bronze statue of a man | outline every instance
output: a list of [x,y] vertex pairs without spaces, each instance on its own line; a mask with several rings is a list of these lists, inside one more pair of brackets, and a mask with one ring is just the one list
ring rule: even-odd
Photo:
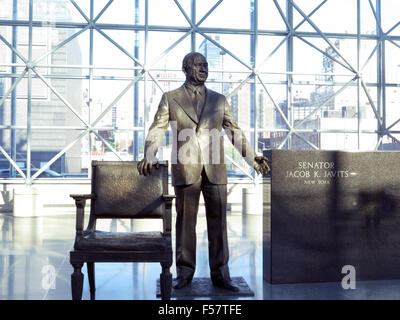
[[149,129],[145,144],[145,158],[138,163],[138,172],[147,176],[155,162],[155,156],[170,123],[173,135],[172,159],[171,163],[172,173],[172,183],[175,189],[176,201],[176,261],[177,277],[174,289],[180,289],[190,284],[195,272],[196,258],[196,225],[200,194],[202,191],[205,204],[208,236],[210,273],[213,285],[219,287],[234,291],[239,291],[237,287],[232,284],[228,264],[229,257],[226,216],[227,192],[227,175],[224,161],[223,138],[221,132],[223,128],[235,147],[251,166],[260,174],[269,171],[265,156],[257,156],[237,124],[225,96],[206,88],[204,84],[208,76],[208,64],[205,57],[201,53],[193,52],[184,56],[182,69],[186,76],[186,81],[180,88],[163,94],[152,124]]

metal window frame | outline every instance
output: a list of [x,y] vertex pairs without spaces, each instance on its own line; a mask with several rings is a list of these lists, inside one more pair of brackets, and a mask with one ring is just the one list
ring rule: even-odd
[[[324,33],[311,19],[329,0],[323,0],[308,14],[301,10],[301,0],[285,0],[286,12],[282,10],[277,0],[273,0],[277,12],[286,26],[286,30],[264,30],[259,28],[258,23],[259,12],[258,3],[264,0],[250,0],[252,23],[250,29],[203,27],[202,23],[226,0],[217,0],[201,18],[197,20],[196,11],[197,0],[190,0],[190,12],[186,12],[178,0],[169,0],[176,6],[187,22],[189,26],[171,26],[149,25],[149,0],[144,0],[144,24],[140,25],[134,19],[132,24],[115,24],[97,22],[100,18],[115,1],[109,0],[96,16],[94,16],[94,0],[90,0],[90,12],[86,14],[74,0],[69,0],[86,22],[56,22],[51,25],[55,28],[73,28],[78,30],[36,60],[32,59],[32,38],[33,28],[44,26],[43,21],[33,20],[33,0],[29,0],[29,20],[0,20],[0,26],[10,26],[14,28],[20,26],[29,27],[28,57],[24,57],[18,50],[15,43],[10,43],[0,34],[0,41],[12,51],[12,55],[20,58],[23,63],[18,63],[14,60],[9,63],[0,62],[2,66],[12,67],[11,74],[0,74],[0,77],[12,78],[12,84],[0,101],[0,109],[8,97],[13,94],[22,79],[27,79],[27,120],[26,127],[16,126],[14,122],[9,125],[1,125],[0,130],[14,130],[23,128],[27,130],[27,172],[26,177],[16,163],[15,152],[10,155],[0,144],[0,151],[10,163],[15,170],[19,172],[27,184],[34,183],[37,177],[77,142],[87,135],[96,135],[120,159],[117,151],[103,138],[96,132],[101,128],[96,125],[128,91],[133,85],[137,91],[139,81],[143,82],[143,109],[148,105],[147,84],[151,80],[162,92],[162,86],[152,73],[157,70],[154,65],[163,59],[175,47],[190,35],[192,51],[196,50],[196,35],[200,35],[217,46],[246,68],[241,81],[232,81],[236,85],[228,95],[228,98],[236,93],[246,84],[250,84],[251,96],[250,104],[254,109],[252,122],[254,126],[250,129],[254,146],[258,146],[258,134],[262,132],[279,131],[288,133],[278,148],[291,148],[291,139],[294,134],[313,149],[319,149],[302,134],[311,132],[356,133],[358,138],[358,149],[360,149],[362,133],[376,134],[378,142],[375,146],[376,151],[382,147],[383,138],[387,136],[398,142],[394,134],[398,134],[399,130],[391,130],[400,120],[396,119],[388,125],[386,106],[386,87],[399,86],[385,81],[385,46],[386,40],[400,47],[395,41],[400,41],[400,36],[390,35],[400,22],[395,23],[386,33],[381,28],[381,0],[367,1],[376,23],[376,35],[361,34],[361,6],[367,3],[355,0],[357,8],[357,32],[352,34],[334,33]],[[97,66],[93,64],[94,47],[93,38],[95,32],[101,35],[113,45],[132,60],[134,65],[124,69],[134,71],[133,77],[118,77],[114,80],[129,80],[128,84],[95,120],[89,112],[89,122],[85,121],[79,113],[51,84],[49,80],[53,78],[69,79],[80,78],[89,80],[89,104],[93,99],[93,81],[97,79],[92,72],[96,69],[106,69],[117,70],[122,69],[106,66]],[[293,72],[294,42],[295,37],[348,70],[351,80],[345,83],[331,83],[340,88],[296,124],[294,121],[293,85],[302,84],[293,80],[293,76],[301,74]],[[300,126],[321,109],[329,101],[349,86],[357,86],[358,130],[336,130],[304,129]],[[39,78],[82,123],[82,127],[76,126],[55,127],[51,126],[31,126],[32,78]],[[31,129],[68,129],[82,131],[79,135],[35,174],[31,176]],[[286,80],[278,83],[286,87],[288,108],[289,112],[286,116],[271,94],[269,87],[272,82],[262,80],[262,75],[278,73],[258,72],[261,68],[278,50],[283,44],[287,44],[286,57],[286,69],[280,73],[286,75]],[[58,66],[40,62],[89,29],[89,65],[66,65]],[[262,88],[284,121],[286,128],[258,128],[257,121],[258,111],[257,89]],[[250,64],[242,60],[233,52],[210,37],[209,33],[250,35]],[[133,55],[103,30],[128,30],[144,32],[144,57],[140,60],[137,52]],[[148,39],[150,31],[176,32],[184,34],[153,61],[148,62]],[[362,93],[366,95],[377,122],[377,130],[361,130],[360,101]],[[357,39],[356,65],[352,65],[330,40],[331,38],[350,39]],[[283,38],[275,48],[262,60],[257,51],[259,38],[266,35]],[[53,67],[87,70],[86,76],[78,77],[68,74],[57,76],[49,74],[42,74],[36,69]],[[362,72],[376,52],[378,66],[376,83],[365,83]],[[360,58],[360,41],[366,39],[377,41],[376,45],[363,64]],[[307,38],[321,38],[335,52],[337,59],[311,43]],[[144,127],[139,127],[135,119],[132,128],[107,128],[113,130],[128,130],[134,133],[147,133],[147,118]],[[367,89],[368,85],[377,88],[377,104],[373,101]],[[298,31],[299,27],[306,22],[315,30],[312,32]],[[302,18],[301,22],[293,26],[293,12],[298,13]],[[227,157],[236,166],[250,177],[248,170]],[[18,67],[23,67],[22,73],[15,73]],[[136,100],[135,113],[140,109]],[[92,149],[90,138],[88,148]],[[252,179],[257,180],[253,174]]]

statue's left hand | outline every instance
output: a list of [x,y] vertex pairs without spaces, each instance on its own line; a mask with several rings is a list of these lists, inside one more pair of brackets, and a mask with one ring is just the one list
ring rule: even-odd
[[254,168],[258,174],[267,174],[270,170],[270,166],[269,168],[267,161],[269,160],[264,156],[256,156],[254,160],[254,165],[253,163]]
[[148,160],[145,158],[138,162],[137,167],[139,174],[147,176],[147,175],[151,174],[153,165],[155,165],[156,169],[160,168],[158,162],[153,163],[153,161]]

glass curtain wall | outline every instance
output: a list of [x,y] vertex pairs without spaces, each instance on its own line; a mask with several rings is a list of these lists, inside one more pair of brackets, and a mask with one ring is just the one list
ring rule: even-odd
[[[258,152],[268,149],[367,150],[400,150],[400,110],[399,76],[400,22],[400,1],[393,0],[124,0],[0,0],[0,179],[23,179],[29,184],[44,178],[85,178],[89,176],[91,160],[140,160],[143,156],[144,138],[156,112],[162,93],[179,87],[185,79],[180,67],[184,55],[191,51],[198,51],[205,55],[209,63],[208,87],[225,95],[240,126]],[[230,177],[254,177],[253,173],[229,143],[225,141],[226,164]],[[158,155],[160,159],[170,159],[172,136],[169,131]]]

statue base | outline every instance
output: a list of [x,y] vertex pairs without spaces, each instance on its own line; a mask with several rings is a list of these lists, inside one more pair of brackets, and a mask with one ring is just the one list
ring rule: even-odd
[[[193,279],[190,285],[184,288],[176,290],[172,288],[172,297],[224,297],[229,296],[242,297],[250,297],[254,296],[254,292],[250,289],[243,277],[232,277],[232,283],[239,288],[239,292],[235,292],[213,286],[210,278],[193,278]],[[157,283],[156,297],[161,297],[159,282],[158,278]]]

